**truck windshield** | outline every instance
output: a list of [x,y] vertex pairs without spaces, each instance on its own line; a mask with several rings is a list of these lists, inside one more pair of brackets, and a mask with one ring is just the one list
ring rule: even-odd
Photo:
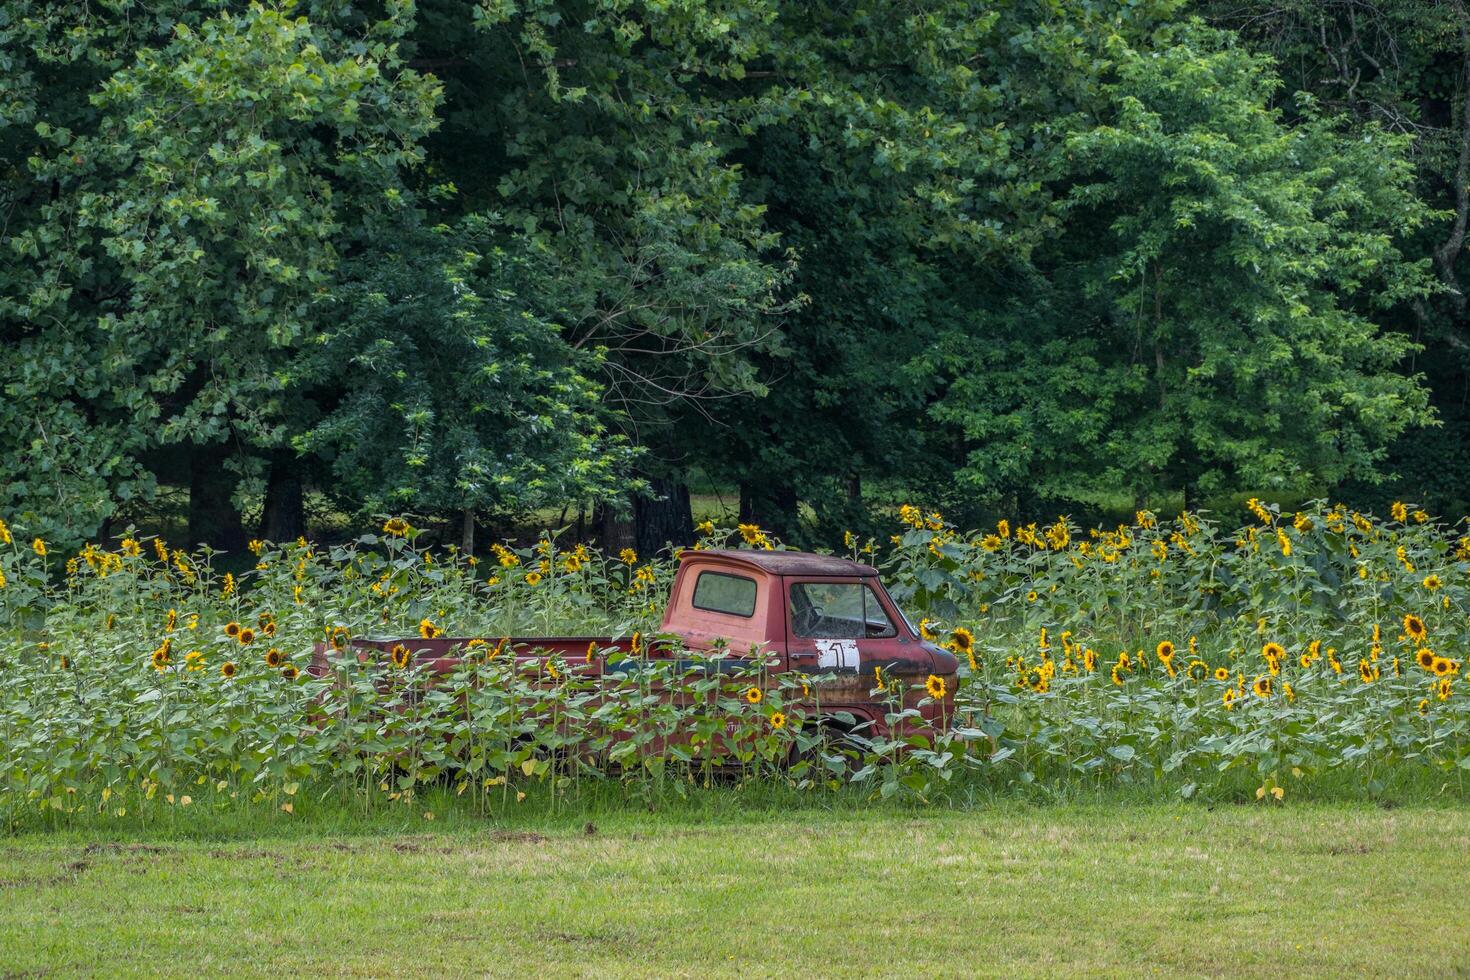
[[808,582],[793,584],[790,589],[792,632],[800,637],[851,639],[893,637],[896,631],[871,588],[863,583],[827,583]]

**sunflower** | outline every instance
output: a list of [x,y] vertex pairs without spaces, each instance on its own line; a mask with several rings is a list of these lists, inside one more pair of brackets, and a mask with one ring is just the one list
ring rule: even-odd
[[769,722],[772,728],[778,730],[784,728],[786,724],[786,716],[781,712],[777,711],[772,713],[769,718]]
[[155,670],[162,671],[166,670],[170,663],[170,655],[166,645],[158,648],[153,651],[151,658],[151,663]]
[[763,698],[763,692],[759,687],[751,686],[746,691],[744,696],[748,703],[753,705],[760,703]]
[[1430,591],[1435,591],[1442,587],[1442,580],[1436,574],[1430,574],[1422,580],[1423,587]]
[[644,640],[641,631],[635,630],[630,639],[630,644],[631,652],[636,656],[642,655],[644,648]]
[[1160,642],[1156,648],[1156,655],[1160,661],[1166,665],[1171,661],[1175,654],[1175,645],[1170,641],[1166,640]]
[[1427,715],[1430,705],[1429,698],[1423,698],[1418,702],[1417,707],[1418,712],[1422,715]]
[[1295,701],[1295,692],[1292,686],[1289,682],[1283,682],[1282,687],[1282,692],[1289,704]]
[[224,631],[227,636],[232,639],[238,639],[242,628],[238,622],[231,621],[224,626]]
[[282,668],[281,673],[282,677],[288,681],[294,681],[299,675],[299,670],[293,665],[289,664]]
[[937,700],[941,700],[945,697],[946,691],[946,687],[944,679],[938,675],[930,674],[926,680],[925,685],[925,689],[930,698]]
[[382,528],[384,534],[395,537],[405,537],[413,530],[406,520],[396,517],[386,521]]
[[390,652],[390,657],[392,665],[399,670],[404,669],[408,666],[412,659],[412,653],[406,645],[400,643],[394,645]]
[[937,634],[930,628],[934,621],[926,617],[921,619],[919,626],[921,638],[926,641],[933,641],[937,639]]
[[281,666],[285,661],[285,656],[283,652],[277,648],[271,646],[268,650],[265,656],[265,662],[269,668],[275,669]]
[[1097,664],[1097,653],[1091,648],[1084,649],[1083,660],[1084,668],[1089,672],[1095,672]]
[[1209,669],[1207,664],[1201,660],[1195,659],[1190,661],[1187,671],[1189,677],[1195,681],[1204,681],[1209,675]]
[[1221,666],[1214,669],[1214,679],[1221,682],[1227,682],[1230,678],[1230,673],[1228,668]]
[[1111,674],[1112,684],[1120,686],[1124,683],[1123,674],[1127,669],[1122,663],[1117,663],[1112,667]]
[[329,639],[331,644],[335,650],[340,651],[344,650],[350,638],[350,634],[345,627],[338,626],[331,629],[329,633]]
[[1036,602],[1038,598],[1038,593],[1034,590],[1028,592],[1026,597],[1028,602]]
[[1048,690],[1049,682],[1046,674],[1041,668],[1033,667],[1028,670],[1025,679],[1026,686],[1035,693],[1044,693]]
[[1447,701],[1452,692],[1452,680],[1448,677],[1444,677],[1436,682],[1435,689],[1436,695],[1440,701]]
[[1262,654],[1265,659],[1269,661],[1279,661],[1284,658],[1286,651],[1279,643],[1273,642],[1267,642],[1262,649]]
[[1232,687],[1226,687],[1222,694],[1222,704],[1228,710],[1233,709],[1236,700],[1238,696],[1236,690]]
[[1378,680],[1380,676],[1380,669],[1374,665],[1371,661],[1365,660],[1359,660],[1359,676],[1363,683],[1368,684]]
[[1418,666],[1425,670],[1432,670],[1436,656],[1429,648],[1421,648],[1416,652],[1415,659]]
[[528,586],[533,587],[537,586],[541,581],[543,576],[540,572],[532,571],[525,574],[525,581]]
[[248,645],[253,642],[256,636],[255,631],[248,627],[240,629],[237,639],[241,645]]
[[1422,619],[1415,614],[1406,614],[1403,618],[1402,622],[1405,635],[1414,642],[1421,643],[1427,634],[1426,628]]
[[204,653],[196,650],[187,653],[184,661],[186,669],[191,672],[197,672],[205,669]]
[[1264,698],[1270,697],[1273,688],[1272,677],[1269,675],[1260,675],[1256,677],[1252,686],[1252,691],[1257,697]]
[[1430,670],[1438,677],[1444,678],[1453,672],[1453,661],[1448,658],[1438,656],[1434,656]]
[[419,623],[418,628],[420,637],[426,639],[431,639],[439,637],[443,635],[442,629],[436,625],[428,618],[424,618]]
[[230,660],[221,665],[220,670],[221,675],[227,679],[233,678],[237,673],[238,669],[236,664]]
[[974,642],[974,637],[971,631],[963,627],[956,627],[951,634],[951,638],[956,650],[969,656],[973,652]]
[[47,546],[42,538],[36,537],[32,543],[32,549],[39,557],[47,557]]
[[277,629],[276,624],[272,621],[265,623],[261,628],[262,635],[269,637],[273,637],[275,634]]

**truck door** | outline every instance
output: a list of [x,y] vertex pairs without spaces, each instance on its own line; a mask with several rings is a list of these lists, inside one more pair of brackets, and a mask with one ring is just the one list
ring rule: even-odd
[[887,668],[923,652],[905,636],[877,592],[866,579],[844,578],[787,579],[788,639],[788,662],[794,668],[817,674],[830,672],[840,674],[870,673],[873,665]]

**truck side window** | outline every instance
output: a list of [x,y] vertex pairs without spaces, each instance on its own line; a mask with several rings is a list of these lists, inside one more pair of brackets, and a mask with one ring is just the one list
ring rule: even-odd
[[757,588],[755,580],[741,576],[705,570],[698,576],[691,601],[693,608],[749,618],[754,614]]
[[791,586],[791,622],[794,635],[804,637],[846,639],[893,637],[897,633],[873,591],[864,583],[809,583],[796,583]]

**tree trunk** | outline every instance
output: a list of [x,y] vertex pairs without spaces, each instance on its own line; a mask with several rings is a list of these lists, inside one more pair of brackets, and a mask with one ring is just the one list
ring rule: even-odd
[[600,529],[601,546],[606,554],[615,555],[624,548],[636,547],[636,538],[633,507],[627,504],[621,512],[610,502],[601,502],[594,516],[594,522]]
[[475,512],[473,507],[467,507],[463,509],[462,520],[462,527],[460,545],[461,552],[466,556],[473,556],[475,545]]
[[188,536],[190,548],[205,544],[218,550],[238,552],[246,545],[246,536],[240,514],[231,498],[236,485],[236,478],[223,468],[226,452],[220,447],[197,447],[191,455]]
[[650,557],[667,547],[680,547],[693,542],[693,525],[690,495],[687,485],[668,478],[652,478],[648,480],[652,496],[637,498],[634,502],[634,532],[639,554]]
[[770,534],[784,541],[792,538],[798,527],[799,499],[794,488],[782,485],[763,484],[759,486],[741,483],[739,517],[740,523],[754,523]]
[[293,457],[280,456],[272,462],[268,479],[259,533],[261,538],[275,542],[291,541],[305,535],[304,494],[299,461]]

